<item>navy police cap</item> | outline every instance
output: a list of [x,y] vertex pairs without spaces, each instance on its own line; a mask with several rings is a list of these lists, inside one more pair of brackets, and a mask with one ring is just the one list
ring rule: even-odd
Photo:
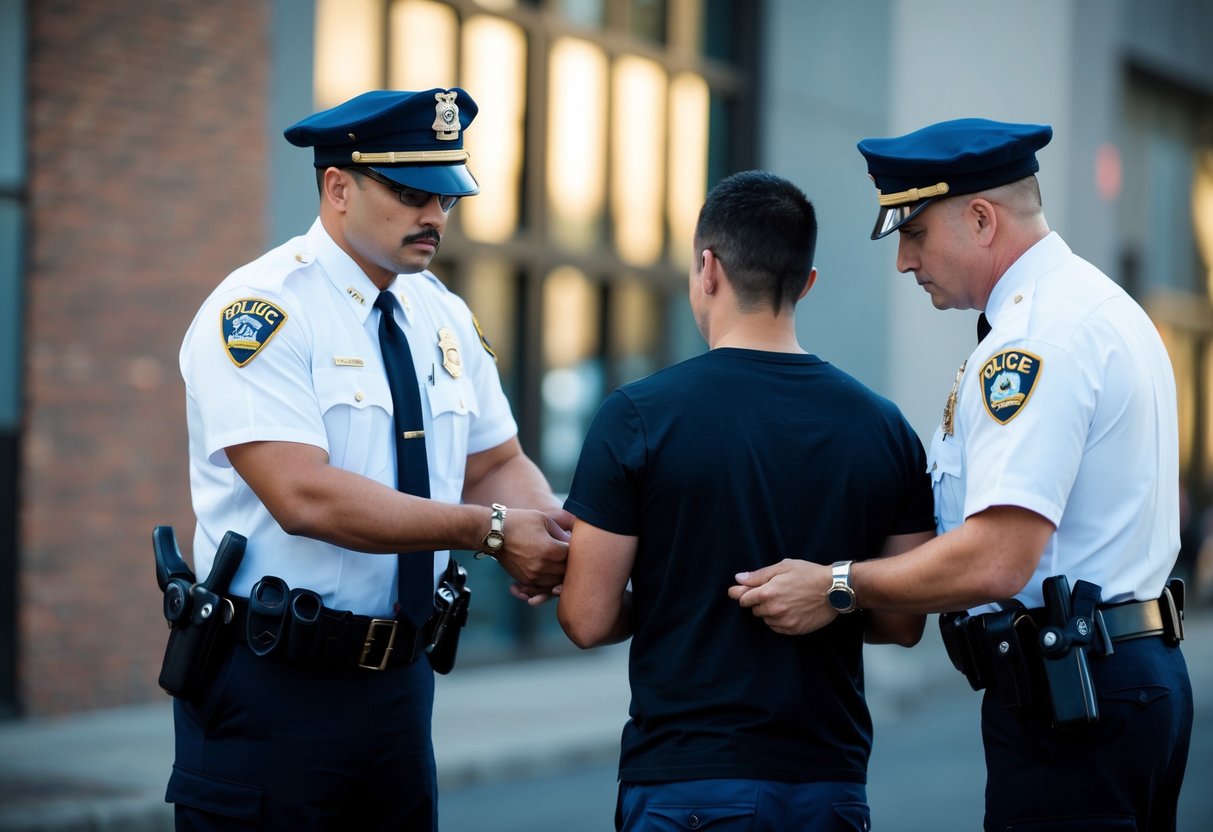
[[1040,168],[1035,153],[1052,139],[1052,128],[1048,125],[1004,123],[984,119],[968,118],[937,123],[900,137],[863,139],[858,144],[858,149],[867,161],[869,173],[878,188],[880,211],[870,239],[881,239],[915,216],[936,198],[979,192],[1022,179],[1037,172]]
[[436,194],[468,196],[478,193],[479,186],[465,164],[468,155],[463,146],[463,134],[479,110],[467,92],[459,88],[437,88],[420,92],[379,90],[364,93],[335,107],[309,116],[283,131],[286,138],[294,146],[314,148],[316,168],[363,165],[402,185]]

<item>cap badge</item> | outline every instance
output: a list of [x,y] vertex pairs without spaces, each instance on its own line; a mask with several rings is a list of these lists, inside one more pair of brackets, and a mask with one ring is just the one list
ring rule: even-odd
[[458,139],[460,130],[459,111],[455,101],[458,93],[452,92],[434,94],[437,102],[435,120],[432,126],[438,140],[451,141]]
[[1011,349],[999,352],[990,358],[982,368],[981,377],[984,404],[988,414],[1001,424],[1005,424],[1017,415],[1027,404],[1042,367],[1042,358],[1025,351]]
[[249,363],[270,340],[288,316],[270,301],[254,298],[235,300],[221,311],[221,331],[227,353],[237,367],[242,367]]
[[459,345],[452,330],[446,327],[438,329],[438,345],[443,357],[443,367],[452,378],[458,379],[462,373],[462,361],[459,351]]

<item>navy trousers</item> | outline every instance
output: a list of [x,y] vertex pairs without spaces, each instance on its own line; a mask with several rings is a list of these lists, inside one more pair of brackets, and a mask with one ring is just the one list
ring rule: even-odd
[[677,832],[701,829],[722,832],[868,832],[871,826],[865,784],[848,782],[820,782],[798,783],[745,779],[706,779],[679,782],[621,783],[616,823],[621,832]]
[[1187,667],[1180,649],[1156,637],[1116,643],[1113,656],[1090,659],[1091,675],[1097,692],[1100,718],[1096,723],[1074,730],[1056,731],[1042,715],[1001,707],[988,691],[982,704],[982,720],[987,770],[985,829],[989,832],[1080,832],[1084,830],[1121,830],[1143,832],[1175,832],[1178,795],[1187,762],[1193,718],[1193,697]]
[[437,786],[431,732],[434,679],[427,660],[378,672],[361,669],[327,672],[301,670],[253,654],[243,645],[236,646],[207,690],[194,702],[175,701],[176,758],[165,798],[175,806],[177,830],[403,830],[431,832],[437,828]]

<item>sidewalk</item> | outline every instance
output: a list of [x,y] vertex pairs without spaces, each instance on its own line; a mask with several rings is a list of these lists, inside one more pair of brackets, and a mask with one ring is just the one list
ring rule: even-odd
[[[434,725],[440,788],[448,792],[471,784],[565,772],[584,762],[615,760],[628,704],[626,644],[561,658],[488,667],[465,668],[438,679]],[[0,723],[0,832],[159,832],[172,829],[172,807],[162,801],[173,757],[171,706],[167,695],[162,702],[63,717]],[[912,650],[883,646],[866,648],[868,699],[878,731],[881,722],[895,720],[933,687],[959,682],[943,651],[933,617],[921,644]],[[1213,614],[1190,621],[1188,659],[1197,683],[1196,663],[1208,657]]]

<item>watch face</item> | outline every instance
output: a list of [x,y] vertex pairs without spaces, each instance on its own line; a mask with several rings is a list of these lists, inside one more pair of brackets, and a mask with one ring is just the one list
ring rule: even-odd
[[840,612],[849,612],[854,606],[854,596],[844,588],[836,588],[830,590],[827,596],[829,604],[836,610]]
[[504,537],[499,531],[492,531],[486,535],[485,544],[488,549],[495,551],[501,548],[504,542]]

